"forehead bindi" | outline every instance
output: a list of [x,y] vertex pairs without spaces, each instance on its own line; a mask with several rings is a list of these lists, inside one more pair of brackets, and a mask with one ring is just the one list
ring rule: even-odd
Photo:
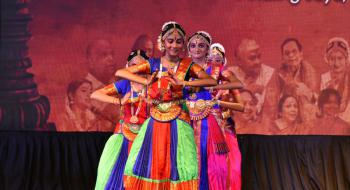
[[173,40],[183,39],[183,38],[178,32],[174,32],[170,34],[169,35],[166,39]]
[[200,43],[205,43],[205,40],[203,38],[199,37],[194,37],[196,38],[192,38],[191,41],[193,43],[199,44]]

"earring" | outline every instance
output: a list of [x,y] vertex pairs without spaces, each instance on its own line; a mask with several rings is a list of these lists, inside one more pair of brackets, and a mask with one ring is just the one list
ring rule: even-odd
[[160,51],[163,52],[165,51],[165,48],[164,43],[161,43]]

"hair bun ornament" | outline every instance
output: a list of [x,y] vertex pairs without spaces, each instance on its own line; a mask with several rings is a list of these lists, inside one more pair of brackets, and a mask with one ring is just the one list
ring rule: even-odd
[[163,52],[164,50],[164,46],[162,42],[162,35],[160,34],[157,39],[157,47],[159,51]]
[[208,41],[210,45],[212,42],[212,38],[210,34],[208,32],[204,31],[198,31],[197,34],[201,35],[209,40],[210,41]]
[[135,50],[131,51],[131,52],[128,57],[127,60],[126,67],[127,67],[131,66],[129,65],[131,60],[135,57],[137,56],[141,56],[143,59],[148,60],[149,58],[146,54],[146,52],[140,49]]
[[218,43],[213,43],[210,47],[211,51],[212,50],[216,48],[217,49],[224,54],[225,54],[225,49],[222,44]]

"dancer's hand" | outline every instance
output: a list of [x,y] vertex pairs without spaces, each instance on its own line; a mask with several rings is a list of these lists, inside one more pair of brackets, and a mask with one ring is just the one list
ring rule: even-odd
[[175,76],[175,73],[171,70],[169,70],[168,73],[170,77],[169,76],[169,81],[174,85],[183,85],[184,83],[184,81],[179,79]]
[[157,68],[157,70],[153,72],[151,76],[148,78],[147,77],[147,81],[146,85],[149,85],[153,83],[157,78],[157,76],[159,71]]

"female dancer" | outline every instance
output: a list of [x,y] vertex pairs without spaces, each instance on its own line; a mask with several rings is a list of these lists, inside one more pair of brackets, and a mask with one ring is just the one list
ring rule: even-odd
[[[121,119],[117,125],[114,133],[109,139],[106,144],[100,159],[98,170],[97,182],[96,183],[95,190],[120,190],[124,189],[123,180],[123,174],[125,165],[132,143],[140,129],[141,125],[145,120],[147,118],[145,96],[146,89],[143,85],[125,80],[120,80],[92,93],[91,98],[108,103],[119,104],[122,109],[120,111]],[[144,51],[140,50],[135,50],[129,55],[126,67],[129,67],[138,62],[149,60]],[[122,98],[117,98],[118,94]]]
[[[227,185],[228,168],[226,160],[228,151],[224,135],[215,116],[220,111],[214,101],[210,91],[208,89],[202,88],[192,89],[194,88],[188,88],[187,95],[187,104],[189,108],[191,118],[195,133],[196,143],[198,148],[199,166],[200,180],[199,185],[199,189],[226,189]],[[208,55],[212,39],[208,33],[203,31],[198,31],[189,38],[188,47],[188,51],[190,56],[194,61],[202,66],[208,74],[212,75],[216,79],[218,79],[219,72],[223,70],[219,67],[213,66],[208,64],[206,59]],[[232,83],[218,86],[214,88],[234,88],[241,87],[240,83],[236,81],[232,81]]]
[[[236,78],[232,72],[224,69],[224,67],[226,64],[225,49],[220,43],[215,43],[211,45],[209,54],[208,59],[208,72],[210,72],[212,77],[216,79],[219,85],[211,88],[210,89],[213,99],[218,99],[218,106],[216,107],[214,106],[212,111],[216,118],[219,124],[223,127],[226,141],[229,150],[228,157],[228,168],[229,168],[227,189],[241,189],[241,172],[240,168],[241,162],[241,156],[238,145],[237,139],[235,134],[234,123],[230,114],[226,114],[233,110],[242,112],[244,110],[244,106],[242,101],[238,90],[233,88],[238,83],[242,88],[240,81]],[[230,89],[228,90],[219,90],[221,89]]]
[[[189,123],[189,118],[188,113],[184,111],[183,88],[186,86],[212,86],[217,83],[207,75],[199,65],[193,64],[191,59],[186,58],[182,59],[179,56],[184,47],[185,37],[185,32],[181,26],[175,22],[168,22],[163,25],[159,40],[159,45],[164,55],[159,59],[151,59],[147,62],[139,63],[138,65],[117,71],[116,75],[145,85],[149,85],[149,95],[151,103],[151,107],[150,111],[151,117],[145,121],[138,135],[135,140],[125,167],[124,176],[125,189],[141,190],[166,189],[197,190],[198,186],[198,163],[196,153],[196,146],[194,140],[193,130]],[[157,74],[157,80],[153,81],[139,76],[140,73],[150,73]],[[195,81],[188,81],[190,77],[199,79]]]

